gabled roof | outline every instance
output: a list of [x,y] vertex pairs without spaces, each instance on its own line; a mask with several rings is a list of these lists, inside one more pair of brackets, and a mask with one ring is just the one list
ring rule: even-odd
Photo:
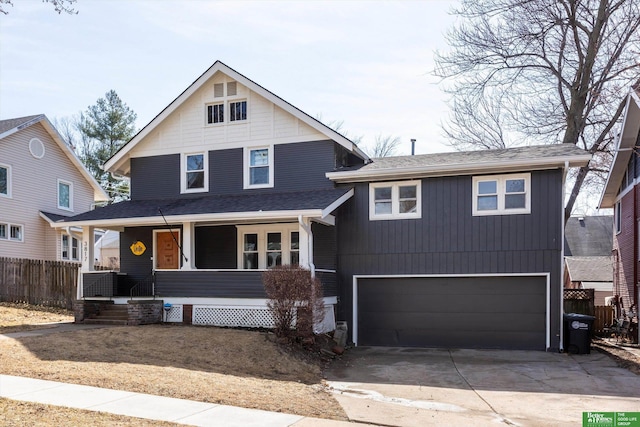
[[207,221],[272,220],[297,218],[298,216],[324,218],[353,195],[353,188],[332,189],[298,192],[272,193],[258,193],[235,195],[212,195],[174,199],[125,201],[102,207],[56,222],[57,227],[90,225],[100,227],[106,227],[163,224],[165,220],[170,223],[190,221],[206,222]]
[[586,165],[591,158],[590,154],[572,144],[556,144],[551,145],[520,147],[505,149],[426,154],[422,155],[375,158],[372,162],[355,169],[326,173],[327,177],[337,182],[351,182],[367,180],[456,175],[465,175],[479,173],[492,173],[517,172],[562,167],[567,163],[571,167]]
[[565,257],[565,260],[569,274],[570,280],[574,282],[612,282],[613,278],[613,270],[611,256],[589,256],[587,257]]
[[640,129],[640,89],[631,88],[627,97],[621,132],[619,134],[614,157],[606,183],[599,204],[599,208],[611,208],[615,205],[617,196],[623,179],[635,146],[638,140]]
[[13,134],[38,123],[42,125],[50,136],[71,162],[80,172],[87,181],[94,189],[94,201],[105,201],[109,199],[108,196],[95,179],[84,166],[53,125],[44,114],[36,115],[19,118],[0,120],[0,141],[5,138]]
[[573,217],[569,218],[565,225],[565,256],[610,256],[612,251],[613,239],[613,216],[586,216],[584,217]]
[[366,160],[370,159],[354,142],[307,114],[243,75],[219,61],[218,60],[151,121],[105,163],[104,169],[113,172],[124,174],[129,168],[122,166],[128,163],[130,151],[181,105],[218,72],[225,74],[276,105],[319,132],[343,146]]

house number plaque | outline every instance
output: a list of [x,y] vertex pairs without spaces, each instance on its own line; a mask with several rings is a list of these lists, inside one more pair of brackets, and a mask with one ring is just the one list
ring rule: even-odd
[[146,251],[146,247],[143,242],[139,241],[135,241],[130,247],[131,252],[135,255],[138,256],[142,255]]

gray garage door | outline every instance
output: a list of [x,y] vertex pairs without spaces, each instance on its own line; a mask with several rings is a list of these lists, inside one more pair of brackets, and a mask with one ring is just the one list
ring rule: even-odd
[[358,278],[358,345],[379,346],[436,347],[459,348],[496,348],[545,350],[546,290],[546,277],[485,277],[459,278]]

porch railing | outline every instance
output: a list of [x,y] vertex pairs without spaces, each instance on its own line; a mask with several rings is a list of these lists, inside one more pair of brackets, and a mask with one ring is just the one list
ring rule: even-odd
[[130,292],[130,297],[149,296],[155,296],[154,287],[155,282],[154,277],[154,272],[152,272],[141,280],[137,282],[131,287]]
[[104,297],[113,297],[117,292],[117,276],[115,272],[111,271],[106,271],[102,272],[83,273],[83,297],[95,297],[99,296]]

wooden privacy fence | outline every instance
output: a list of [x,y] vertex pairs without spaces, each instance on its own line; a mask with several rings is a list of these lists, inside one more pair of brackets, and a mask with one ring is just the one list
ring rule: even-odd
[[76,297],[77,284],[80,264],[67,262],[24,259],[0,257],[0,301],[42,305],[72,309],[72,304]]
[[601,335],[605,334],[604,328],[610,327],[613,322],[614,318],[614,306],[595,306],[595,312],[594,314],[596,318],[594,322],[593,330],[595,334]]

